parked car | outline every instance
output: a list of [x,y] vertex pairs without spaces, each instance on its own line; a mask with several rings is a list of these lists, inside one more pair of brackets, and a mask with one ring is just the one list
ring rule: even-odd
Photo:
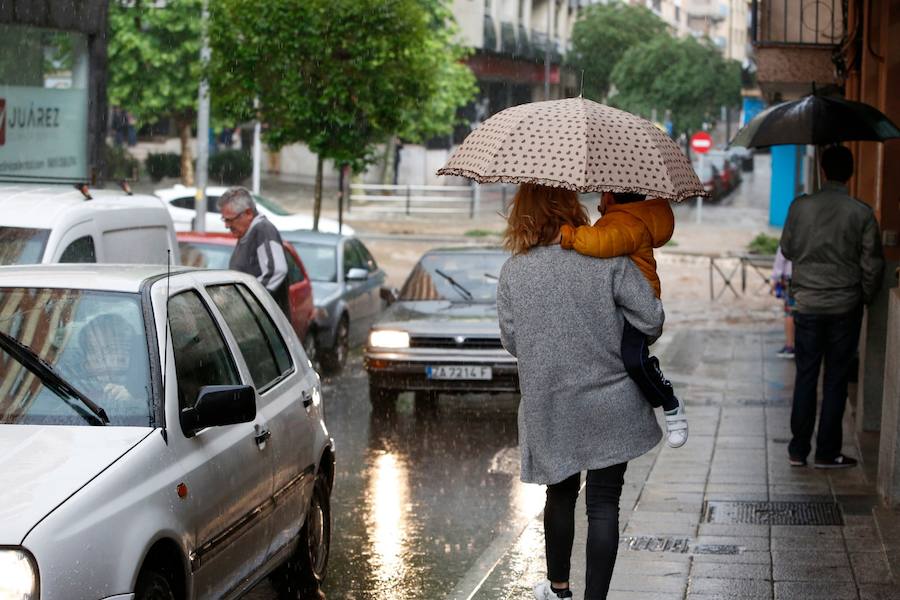
[[[168,207],[177,231],[189,231],[194,229],[196,188],[179,185],[170,188],[154,190],[154,194],[165,202]],[[278,230],[285,231],[302,229],[311,230],[313,223],[312,216],[292,213],[273,200],[254,194],[253,196],[259,213],[264,215]],[[216,202],[229,187],[212,186],[206,188],[207,199],[206,232],[228,232],[222,220]],[[320,218],[318,230],[338,233],[338,222],[332,219]],[[351,235],[355,233],[352,227],[344,224],[341,230],[346,234]]]
[[388,302],[384,288],[386,276],[366,247],[354,236],[307,231],[295,231],[282,233],[284,240],[293,246],[303,261],[312,281],[314,299],[317,311],[314,324],[317,356],[324,371],[331,373],[338,372],[343,368],[350,347],[363,342],[369,329]]
[[427,252],[415,266],[401,289],[398,300],[384,313],[371,330],[365,350],[364,364],[368,375],[370,400],[374,406],[392,402],[401,391],[415,391],[418,399],[429,399],[440,393],[495,392],[519,392],[517,360],[502,347],[497,314],[496,296],[499,271],[509,255],[500,248],[466,248],[438,249]]
[[0,597],[51,600],[121,600],[235,598],[268,575],[279,588],[310,589],[325,577],[331,533],[330,496],[334,475],[334,444],[325,427],[318,375],[309,368],[301,344],[272,298],[253,277],[230,271],[202,271],[174,267],[169,278],[164,266],[56,266],[2,267],[0,274],[4,310],[0,323],[0,471],[4,474],[0,505]]
[[[310,329],[313,322],[315,311],[312,286],[302,261],[292,246],[285,242],[284,247],[288,273],[290,320],[296,334],[302,341],[307,355],[312,362],[316,362],[314,334]],[[193,267],[209,269],[228,269],[231,255],[236,244],[237,240],[232,234],[185,232],[179,232],[177,236],[182,258],[182,264]]]
[[173,223],[163,203],[153,196],[129,195],[122,191],[90,190],[91,200],[73,186],[19,185],[0,185],[0,265],[50,263],[120,263],[165,264],[170,260],[177,265],[179,256]]

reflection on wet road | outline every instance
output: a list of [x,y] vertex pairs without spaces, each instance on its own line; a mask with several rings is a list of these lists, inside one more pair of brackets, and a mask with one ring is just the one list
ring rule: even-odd
[[[516,423],[517,395],[442,396],[436,403],[416,403],[411,394],[401,395],[395,410],[372,413],[368,400],[368,384],[358,351],[352,355],[344,374],[323,383],[327,423],[337,446],[336,481],[331,503],[334,521],[332,551],[324,590],[329,599],[443,598],[461,582],[473,578],[471,570],[496,539],[521,531],[525,521],[539,512],[543,504],[543,488],[519,483]],[[266,582],[251,592],[251,599],[275,598]]]

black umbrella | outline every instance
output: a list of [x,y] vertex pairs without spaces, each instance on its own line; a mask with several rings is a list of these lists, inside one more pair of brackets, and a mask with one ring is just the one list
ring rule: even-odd
[[760,113],[738,132],[731,142],[732,146],[761,147],[786,144],[802,144],[825,145],[847,141],[883,141],[894,138],[900,138],[900,129],[878,110],[870,105],[841,98],[814,94],[796,101],[786,102],[773,106]]

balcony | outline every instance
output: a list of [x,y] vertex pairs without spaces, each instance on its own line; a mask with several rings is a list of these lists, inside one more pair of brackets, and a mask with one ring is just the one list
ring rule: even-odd
[[839,44],[845,33],[843,10],[841,0],[819,0],[812,2],[789,0],[753,0],[751,10],[753,41],[758,46],[798,46],[826,48],[830,49]]
[[495,24],[492,18],[489,14],[485,14],[483,28],[483,48],[488,51],[495,52],[497,49],[497,32]]

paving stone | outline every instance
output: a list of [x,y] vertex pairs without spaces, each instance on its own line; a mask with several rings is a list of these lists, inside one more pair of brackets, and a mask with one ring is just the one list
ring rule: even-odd
[[776,569],[783,565],[812,565],[820,567],[849,567],[850,565],[848,556],[843,552],[831,552],[806,549],[804,550],[795,550],[773,551],[773,565]]
[[[853,574],[848,566],[824,566],[820,564],[813,564],[773,561],[773,574],[775,581],[837,581],[842,582],[853,581]],[[773,558],[778,556],[777,552],[773,554]]]
[[755,537],[769,537],[770,531],[770,526],[764,525],[739,524],[735,525],[711,523],[701,523],[698,531],[698,535],[705,536],[715,536],[738,537],[746,536]]
[[838,526],[796,526],[774,525],[771,528],[771,535],[773,538],[780,537],[803,537],[826,538],[842,539],[842,527]]
[[769,552],[757,551],[746,551],[731,555],[711,555],[701,554],[693,555],[693,560],[694,564],[702,564],[706,563],[713,564],[754,564],[771,565],[772,557]]
[[690,571],[690,578],[715,578],[738,579],[746,579],[766,581],[771,581],[772,577],[770,565],[766,564],[759,564],[737,563],[730,564],[708,563],[696,563]]
[[689,590],[691,594],[704,595],[711,595],[716,597],[740,600],[763,598],[771,598],[772,586],[771,582],[746,579],[700,578],[691,578]]
[[610,585],[610,590],[640,592],[650,592],[674,594],[683,594],[687,584],[687,578],[684,574],[679,574],[668,576],[658,576],[652,575],[637,577],[626,575],[622,575],[618,576],[614,573],[612,581]]
[[858,600],[857,588],[851,583],[831,582],[780,582],[776,581],[774,585],[775,589],[775,600]]
[[636,592],[630,591],[610,590],[606,600],[670,600],[679,599],[682,597],[680,594],[676,595],[669,593],[650,593],[643,591]]
[[841,538],[835,537],[816,537],[806,536],[774,537],[771,538],[771,551],[794,550],[806,550],[812,548],[822,551],[842,552],[845,551],[845,542]]
[[677,556],[683,556],[686,560],[678,561],[671,561],[669,555],[662,555],[654,553],[643,553],[646,557],[639,560],[635,560],[631,558],[637,552],[620,551],[615,566],[614,576],[635,576],[640,577],[649,576],[672,577],[687,577],[691,568],[690,555],[673,555]]
[[891,575],[883,553],[879,551],[875,552],[857,553],[850,553],[850,559],[856,581],[860,583],[882,584],[891,583]]
[[859,588],[860,600],[897,600],[900,596],[900,586],[892,584],[862,584]]
[[699,545],[703,544],[712,545],[736,545],[746,550],[761,551],[770,551],[770,542],[768,537],[754,536],[723,536],[701,535],[694,540],[694,545]]

